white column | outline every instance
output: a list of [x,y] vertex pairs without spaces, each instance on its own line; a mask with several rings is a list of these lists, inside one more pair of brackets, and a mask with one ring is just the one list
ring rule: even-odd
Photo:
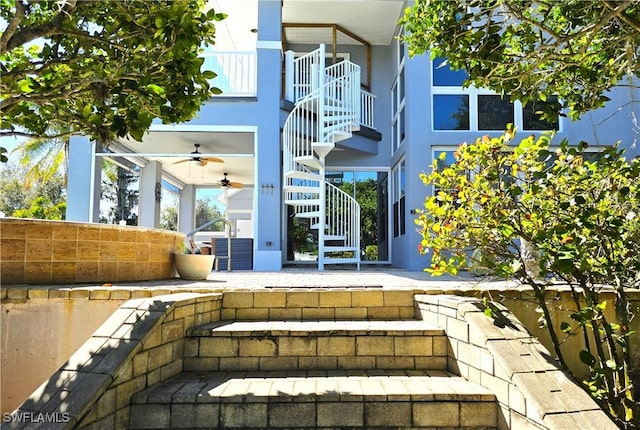
[[101,159],[95,157],[95,142],[90,141],[87,136],[71,136],[69,144],[69,166],[67,188],[67,197],[66,220],[70,221],[93,222],[99,222],[99,214],[101,175]]
[[180,192],[179,199],[178,224],[178,231],[185,233],[191,232],[194,228],[195,216],[195,187],[190,184],[185,186]]
[[161,191],[162,169],[162,164],[157,161],[149,161],[141,170],[140,179],[139,214],[138,225],[143,227],[158,228],[160,223]]

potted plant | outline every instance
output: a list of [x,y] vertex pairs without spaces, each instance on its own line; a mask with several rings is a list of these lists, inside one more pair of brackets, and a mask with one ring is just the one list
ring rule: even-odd
[[209,255],[197,252],[198,250],[192,242],[190,248],[183,243],[182,242],[181,252],[174,253],[176,269],[180,278],[190,280],[205,280],[213,268],[213,264],[215,260],[215,255]]

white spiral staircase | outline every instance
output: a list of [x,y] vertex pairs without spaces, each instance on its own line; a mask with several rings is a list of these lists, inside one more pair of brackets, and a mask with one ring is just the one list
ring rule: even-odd
[[293,207],[296,217],[309,219],[311,228],[318,231],[318,269],[323,271],[326,264],[355,263],[360,269],[360,207],[354,198],[325,180],[325,157],[335,147],[335,143],[350,138],[352,132],[360,128],[360,67],[346,60],[325,68],[325,48],[322,44],[319,49],[292,61],[289,79],[291,92],[288,96],[296,103],[285,123],[283,130],[283,143],[284,203]]

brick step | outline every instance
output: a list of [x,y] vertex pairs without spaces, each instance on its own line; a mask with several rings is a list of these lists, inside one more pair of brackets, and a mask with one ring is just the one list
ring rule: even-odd
[[495,396],[485,388],[445,371],[340,371],[228,372],[209,373],[187,372],[133,395],[130,412],[130,430],[142,430],[179,428],[202,429],[206,428],[279,429],[307,428],[324,429],[358,428],[377,429],[496,429],[498,410]]
[[184,369],[188,371],[228,371],[239,370],[246,371],[358,369],[447,369],[447,338],[443,330],[421,321],[277,321],[219,322],[195,328],[190,333],[190,337],[186,339]]

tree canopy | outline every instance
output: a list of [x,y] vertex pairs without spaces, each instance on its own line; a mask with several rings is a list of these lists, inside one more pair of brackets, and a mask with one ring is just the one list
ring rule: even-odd
[[165,123],[185,122],[195,115],[203,102],[219,91],[208,83],[216,73],[202,70],[203,58],[198,56],[200,48],[214,43],[216,21],[224,19],[226,15],[212,10],[204,12],[205,0],[88,1],[84,0],[0,0],[0,16],[5,27],[0,36],[0,111],[0,137],[13,135],[43,138],[61,137],[59,130],[65,129],[64,135],[83,134],[105,143],[119,137],[129,137],[140,140],[155,118]]
[[416,0],[415,4],[406,10],[400,21],[404,26],[409,55],[413,56],[430,51],[432,57],[447,57],[451,68],[465,70],[470,74],[465,84],[488,88],[500,93],[504,93],[524,103],[557,95],[563,107],[568,108],[569,115],[574,118],[587,111],[603,106],[608,99],[605,93],[615,85],[636,85],[640,72],[640,0],[617,1],[603,0],[556,0],[523,2],[515,0],[493,1],[467,0]]

